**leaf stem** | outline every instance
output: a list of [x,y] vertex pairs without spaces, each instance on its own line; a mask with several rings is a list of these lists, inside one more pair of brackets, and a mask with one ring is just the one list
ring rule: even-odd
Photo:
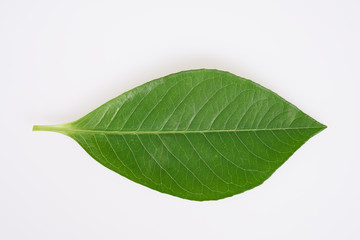
[[56,125],[34,125],[32,130],[35,131],[45,131],[58,132],[62,132],[65,128],[61,125],[63,124],[60,124]]

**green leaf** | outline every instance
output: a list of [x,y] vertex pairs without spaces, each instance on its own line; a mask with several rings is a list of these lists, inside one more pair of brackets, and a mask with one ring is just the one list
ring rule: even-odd
[[213,200],[220,199],[240,193],[258,186],[271,176],[303,143],[326,127],[304,113],[296,107],[273,92],[251,81],[223,71],[202,69],[181,72],[148,82],[113,99],[76,121],[70,123],[47,126],[34,126],[34,130],[52,131],[62,133],[74,139],[97,161],[108,168],[131,180],[161,192],[192,200]]

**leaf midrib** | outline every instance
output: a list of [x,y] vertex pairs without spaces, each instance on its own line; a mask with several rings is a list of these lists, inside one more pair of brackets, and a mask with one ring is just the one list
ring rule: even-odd
[[67,127],[63,127],[59,125],[35,125],[33,129],[35,131],[41,131],[66,132],[74,132],[93,133],[116,134],[175,134],[198,133],[210,133],[233,132],[248,132],[269,131],[292,130],[316,129],[322,130],[326,128],[326,126],[316,127],[293,127],[279,128],[245,129],[230,129],[208,130],[163,130],[146,131],[138,130],[129,131],[115,130],[101,130],[79,129]]

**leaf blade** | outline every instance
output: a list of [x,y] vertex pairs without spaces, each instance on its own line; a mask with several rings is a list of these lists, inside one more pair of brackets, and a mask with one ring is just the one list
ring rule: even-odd
[[73,138],[95,159],[105,166],[129,179],[156,190],[176,196],[193,200],[212,200],[224,198],[243,192],[261,184],[303,144],[314,135],[327,127],[322,125],[276,94],[253,82],[222,71],[201,69],[177,73],[144,84],[106,103],[75,122],[36,129],[61,132]]

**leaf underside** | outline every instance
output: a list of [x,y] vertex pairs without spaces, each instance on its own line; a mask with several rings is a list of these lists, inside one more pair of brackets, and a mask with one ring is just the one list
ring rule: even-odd
[[253,188],[261,184],[295,152],[306,141],[326,127],[304,113],[296,107],[273,92],[251,81],[224,71],[202,69],[181,72],[148,82],[113,99],[76,121],[64,124],[47,126],[35,126],[33,130],[40,130],[60,132],[74,139],[97,161],[108,168],[131,180],[161,192],[192,200],[213,200],[225,198]]

